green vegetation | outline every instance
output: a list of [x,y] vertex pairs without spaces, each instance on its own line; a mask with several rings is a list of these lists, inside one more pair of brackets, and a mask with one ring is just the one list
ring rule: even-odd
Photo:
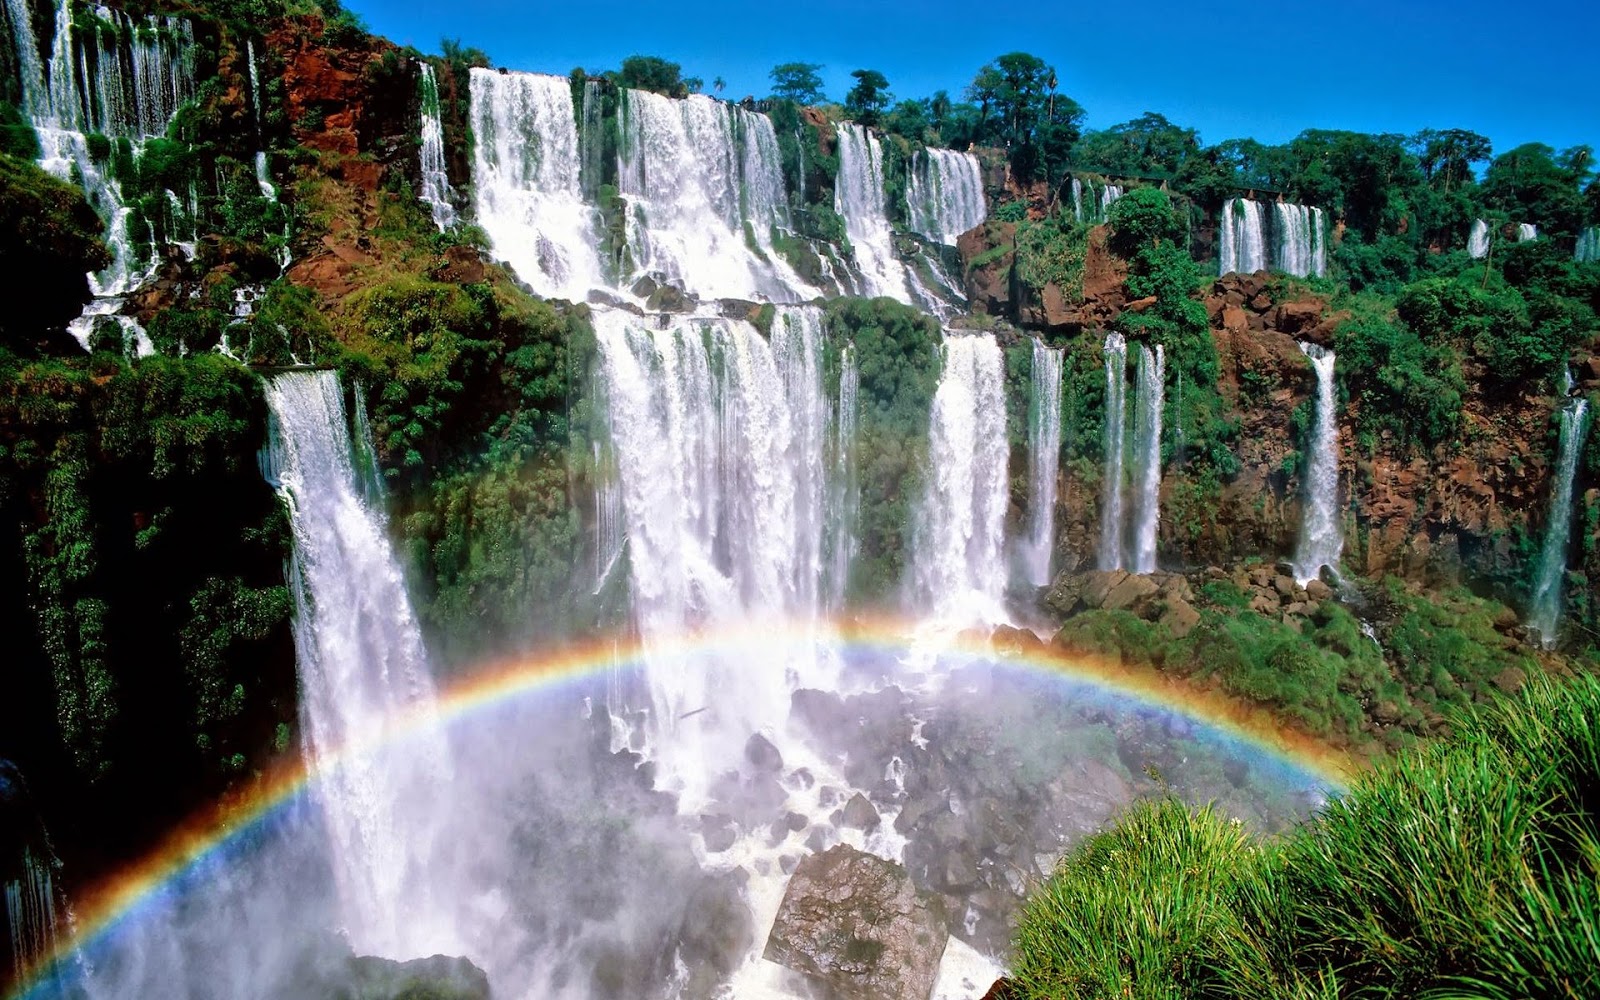
[[27,289],[27,294],[17,296],[0,317],[0,348],[16,348],[33,343],[44,332],[60,329],[81,311],[90,294],[85,272],[104,268],[110,259],[99,237],[101,222],[78,189],[53,178],[30,163],[0,153],[0,266],[17,289]]
[[1600,787],[1600,681],[1586,676],[1567,683],[1537,680],[1516,697],[1459,717],[1454,736],[1380,765],[1303,826],[1277,841],[1257,841],[1209,809],[1194,814],[1172,801],[1138,806],[1111,829],[1080,844],[1029,902],[1018,931],[1014,979],[1019,997],[1208,997],[1277,998],[1397,996],[1584,997],[1600,989],[1600,824],[1594,788]]
[[784,101],[798,105],[812,105],[822,103],[825,99],[823,82],[817,72],[825,67],[820,64],[795,62],[777,65],[768,73],[772,83],[771,97],[775,100]]

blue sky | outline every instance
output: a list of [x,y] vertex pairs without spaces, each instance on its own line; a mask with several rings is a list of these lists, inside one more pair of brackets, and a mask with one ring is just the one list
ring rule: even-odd
[[1106,127],[1152,110],[1200,131],[1205,143],[1243,135],[1280,143],[1308,126],[1410,133],[1424,127],[1461,127],[1487,134],[1500,152],[1527,141],[1600,146],[1600,1],[1541,0],[1510,4],[1473,0],[1438,2],[1219,3],[1154,0],[1132,3],[1021,2],[747,2],[649,3],[636,0],[537,2],[506,0],[344,0],[377,33],[432,54],[444,36],[484,49],[499,67],[546,72],[614,68],[630,53],[659,55],[682,64],[687,75],[727,80],[726,98],[766,94],[770,67],[788,61],[821,63],[830,98],[843,99],[852,69],[866,67],[884,72],[896,97],[924,97],[941,88],[958,97],[979,66],[999,54],[1020,49],[1039,55],[1058,69],[1060,89],[1087,108],[1089,128]]

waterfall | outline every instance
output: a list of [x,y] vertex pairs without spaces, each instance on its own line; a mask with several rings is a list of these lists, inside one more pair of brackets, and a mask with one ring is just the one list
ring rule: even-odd
[[271,179],[268,157],[264,151],[257,151],[254,158],[255,175],[259,189],[263,197],[271,201],[277,201],[277,190]]
[[1491,235],[1489,224],[1484,219],[1476,219],[1472,224],[1469,236],[1468,247],[1468,254],[1475,259],[1481,259],[1489,253]]
[[840,123],[837,127],[839,166],[835,187],[835,209],[844,220],[856,263],[864,284],[863,293],[872,297],[885,296],[910,303],[906,270],[894,253],[893,234],[885,208],[883,156],[879,140],[865,127],[852,123]]
[[1518,242],[1533,240],[1538,237],[1538,229],[1536,225],[1528,223],[1518,223]]
[[1279,202],[1274,205],[1277,225],[1277,257],[1275,264],[1277,270],[1299,277],[1324,276],[1326,271],[1326,249],[1322,209],[1313,207]]
[[52,51],[47,61],[41,58],[27,0],[6,0],[18,59],[23,111],[31,120],[41,148],[40,166],[59,178],[82,186],[87,200],[105,222],[104,240],[113,260],[105,270],[89,277],[95,296],[121,296],[145,279],[143,252],[133,244],[128,231],[129,207],[125,204],[120,185],[90,153],[88,133],[131,142],[137,157],[146,139],[163,135],[178,108],[195,95],[193,27],[183,18],[152,15],[137,19],[119,10],[94,6],[95,20],[82,26],[73,23],[71,2],[57,0]]
[[[262,469],[288,505],[294,544],[289,579],[294,601],[294,629],[305,754],[319,775],[314,787],[328,827],[331,860],[348,936],[357,951],[404,959],[445,949],[452,944],[452,926],[427,889],[442,875],[432,836],[448,815],[449,757],[429,717],[435,710],[434,686],[420,632],[389,537],[363,412],[356,412],[358,434],[352,438],[336,373],[280,374],[267,385],[272,434]],[[401,743],[394,738],[421,720],[420,731]]]
[[1074,175],[1070,182],[1075,221],[1084,222],[1083,203],[1083,186],[1081,180]]
[[1248,274],[1265,269],[1267,265],[1263,217],[1260,204],[1250,199],[1236,198],[1224,202],[1220,230],[1220,274],[1241,273]]
[[1306,494],[1300,535],[1294,559],[1294,573],[1302,584],[1318,578],[1323,567],[1327,567],[1337,575],[1343,545],[1338,496],[1339,436],[1334,383],[1335,353],[1318,345],[1302,342],[1299,347],[1310,360],[1316,374],[1317,386],[1315,421],[1305,469]]
[[846,344],[841,351],[840,374],[832,437],[834,481],[830,484],[830,501],[823,525],[830,534],[828,549],[830,557],[827,600],[829,609],[836,612],[842,609],[847,595],[851,562],[857,550],[857,525],[859,513],[859,496],[855,468],[855,440],[858,417],[859,374],[853,345]]
[[605,286],[597,253],[598,237],[595,212],[582,196],[579,147],[570,82],[566,77],[521,73],[502,73],[475,67],[470,72],[471,117],[475,141],[473,173],[476,215],[494,250],[539,296],[583,301],[589,290]]
[[1003,600],[1006,574],[1003,557],[1004,521],[1008,498],[1008,449],[1004,395],[1005,359],[992,334],[958,335],[946,332],[943,348],[943,369],[931,408],[928,479],[916,531],[915,588],[920,608],[931,610],[938,619],[960,623],[1004,621]]
[[1028,580],[1035,586],[1047,586],[1051,580],[1051,559],[1054,547],[1054,521],[1061,443],[1061,401],[1064,349],[1048,348],[1036,337],[1033,341],[1031,391],[1033,405],[1030,416],[1028,445],[1029,463],[1029,530],[1024,552]]
[[429,206],[433,220],[441,232],[453,226],[457,218],[447,169],[442,122],[442,109],[437,81],[433,67],[430,63],[422,60],[420,75],[420,125],[421,147],[420,152],[421,200]]
[[819,291],[803,282],[773,248],[773,231],[788,228],[789,222],[779,147],[769,118],[699,94],[677,101],[647,91],[630,90],[625,94],[621,136],[620,189],[628,204],[628,246],[637,273],[659,275],[701,298],[734,297],[793,303],[814,297]]
[[960,235],[983,223],[987,213],[980,167],[974,155],[953,150],[928,148],[917,152],[913,157],[906,193],[909,228],[931,240],[954,247]]
[[1583,229],[1578,238],[1575,249],[1575,259],[1580,262],[1600,262],[1600,226],[1591,226]]
[[1121,569],[1123,565],[1122,531],[1124,504],[1124,477],[1126,364],[1127,346],[1122,334],[1113,332],[1107,335],[1103,345],[1104,365],[1106,377],[1103,418],[1104,436],[1103,487],[1101,509],[1101,525],[1098,567],[1102,570]]
[[704,800],[707,782],[740,753],[749,732],[776,732],[788,714],[788,679],[815,684],[822,652],[791,643],[778,661],[753,670],[748,663],[684,656],[669,640],[699,627],[770,620],[819,621],[825,573],[836,574],[840,553],[825,551],[829,491],[827,450],[830,403],[822,389],[822,314],[812,306],[780,307],[769,340],[747,321],[689,318],[664,329],[618,310],[598,311],[594,319],[626,525],[633,616],[643,639],[652,718],[649,740],[665,786],[679,792],[684,810]]
[[1133,520],[1133,542],[1128,564],[1132,572],[1144,574],[1155,571],[1161,475],[1161,437],[1164,401],[1164,349],[1160,344],[1152,348],[1141,345],[1137,373],[1137,393],[1135,403],[1135,450],[1137,466],[1137,493],[1134,499]]
[[1098,203],[1098,220],[1104,222],[1109,216],[1109,211],[1112,204],[1123,196],[1124,190],[1121,185],[1107,184],[1101,188]]
[[[1560,411],[1558,453],[1547,521],[1529,605],[1528,625],[1538,632],[1542,646],[1550,648],[1556,644],[1563,608],[1563,584],[1566,573],[1577,472],[1588,427],[1588,401],[1580,395],[1565,399]],[[1565,372],[1562,385],[1564,396],[1572,390],[1571,372]]]

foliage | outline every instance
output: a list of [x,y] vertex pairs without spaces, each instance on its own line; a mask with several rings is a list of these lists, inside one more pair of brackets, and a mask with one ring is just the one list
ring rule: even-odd
[[79,190],[54,178],[31,164],[0,153],[0,266],[17,289],[27,289],[27,295],[17,296],[0,317],[0,346],[14,347],[33,342],[49,330],[58,329],[79,313],[90,295],[85,272],[103,268],[111,261],[99,237],[101,222]]
[[1037,57],[1020,51],[1000,56],[980,69],[967,90],[967,97],[974,107],[967,137],[973,142],[1007,149],[1013,173],[1021,180],[1042,179],[1049,181],[1058,179],[1067,162],[1067,154],[1080,135],[1084,111],[1074,100],[1056,94],[1057,72]]
[[1461,717],[1456,736],[1380,765],[1279,843],[1257,843],[1206,810],[1191,816],[1173,802],[1137,807],[1116,826],[1075,849],[1028,903],[1017,937],[1016,986],[1024,1000],[1057,996],[1298,998],[1332,996],[1581,997],[1600,989],[1600,866],[1595,788],[1600,787],[1600,681],[1586,675],[1564,684],[1536,678],[1516,697]]
[[1086,133],[1073,148],[1072,161],[1077,167],[1115,176],[1170,178],[1175,177],[1185,162],[1198,154],[1200,147],[1196,130],[1175,125],[1164,116],[1153,112],[1147,112],[1139,118],[1103,130]]
[[681,98],[700,89],[702,81],[696,78],[682,76],[681,65],[656,56],[633,55],[624,59],[616,76],[617,85],[624,88],[649,91],[670,97]]
[[1354,408],[1353,421],[1366,448],[1373,448],[1381,435],[1393,435],[1402,445],[1412,441],[1429,448],[1452,437],[1460,422],[1466,385],[1455,353],[1447,345],[1427,343],[1406,325],[1380,316],[1364,316],[1342,323],[1335,333],[1335,348],[1341,361],[1337,373],[1344,393]]
[[826,100],[823,82],[818,72],[825,67],[821,64],[794,62],[774,66],[768,73],[772,83],[771,94],[772,98],[803,106],[820,104]]
[[845,110],[848,116],[863,125],[874,126],[878,124],[883,113],[893,100],[892,96],[888,91],[888,80],[878,71],[867,69],[856,69],[850,74],[856,82],[846,95]]

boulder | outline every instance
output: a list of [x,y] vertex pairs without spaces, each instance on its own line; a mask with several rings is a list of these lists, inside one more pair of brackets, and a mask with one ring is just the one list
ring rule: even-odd
[[875,807],[862,793],[857,792],[847,802],[840,812],[838,825],[870,832],[880,825],[881,819]]
[[403,998],[426,997],[442,1000],[490,1000],[490,989],[487,974],[465,958],[436,955],[431,957],[402,962],[371,956],[352,957],[348,963],[348,995],[368,1000],[399,1000]]
[[1312,601],[1321,602],[1329,600],[1333,597],[1333,589],[1321,579],[1313,579],[1306,584],[1305,589],[1307,595]]
[[751,913],[744,901],[741,872],[734,870],[707,876],[691,898],[684,914],[679,933],[680,957],[690,966],[707,966],[717,974],[714,978],[724,978],[737,967],[754,942],[755,934]]
[[1160,587],[1146,575],[1124,574],[1123,578],[1105,596],[1099,605],[1106,610],[1122,610],[1133,609],[1146,599],[1154,595]]
[[719,814],[709,814],[700,816],[700,829],[708,853],[719,853],[731,847],[737,838],[737,834],[733,821],[730,816]]
[[757,733],[751,735],[745,746],[745,758],[758,773],[774,773],[781,772],[783,768],[783,760],[780,751],[769,739]]
[[826,997],[841,1000],[927,1000],[933,988],[948,936],[944,906],[938,898],[915,888],[905,868],[842,844],[801,860],[791,877],[764,950],[764,958],[804,975]]
[[1160,624],[1167,628],[1174,638],[1185,638],[1200,622],[1199,612],[1188,602],[1180,598],[1172,598],[1167,601],[1166,607],[1159,620]]

